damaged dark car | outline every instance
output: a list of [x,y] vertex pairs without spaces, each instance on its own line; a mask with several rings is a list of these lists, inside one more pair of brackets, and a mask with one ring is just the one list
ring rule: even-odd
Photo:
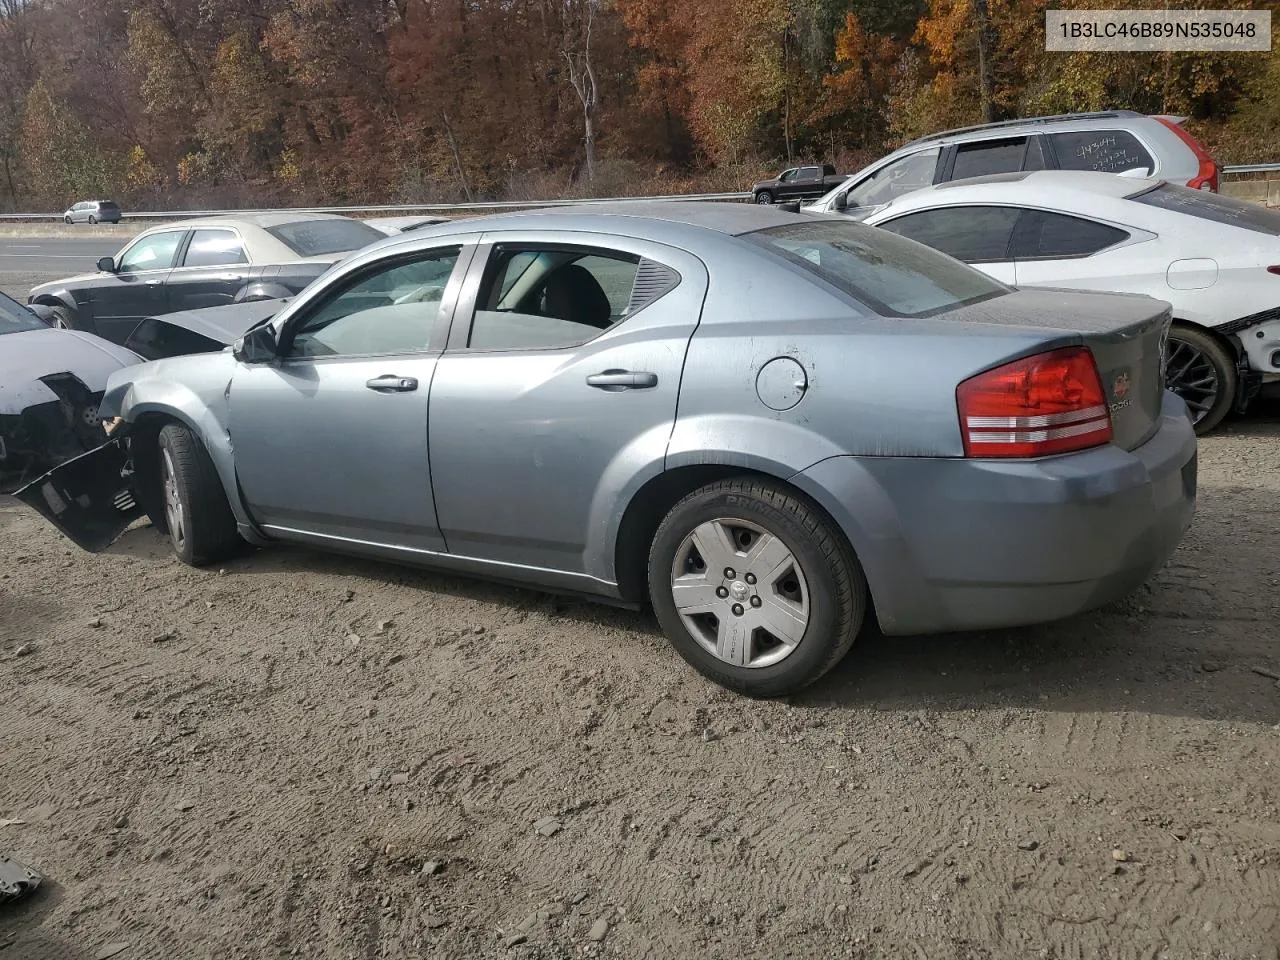
[[98,410],[109,373],[137,363],[143,358],[132,351],[83,332],[51,328],[45,321],[7,296],[0,294],[0,493],[10,493],[60,464],[100,445],[104,438]]

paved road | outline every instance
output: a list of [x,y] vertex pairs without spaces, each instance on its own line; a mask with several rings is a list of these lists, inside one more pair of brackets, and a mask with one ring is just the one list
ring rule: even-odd
[[98,258],[116,253],[123,245],[124,239],[107,237],[88,239],[0,238],[0,273],[49,273],[60,277],[94,270]]

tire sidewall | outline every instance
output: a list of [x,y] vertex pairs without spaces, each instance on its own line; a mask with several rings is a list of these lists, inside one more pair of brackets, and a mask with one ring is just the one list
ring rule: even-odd
[[763,205],[771,205],[774,201],[773,195],[768,189],[757,193],[754,199],[756,204]]
[[[159,432],[157,466],[160,472],[160,514],[165,517],[164,532],[175,555],[185,563],[192,564],[194,559],[192,531],[193,523],[190,493],[184,468],[187,461],[182,447],[196,441],[185,428],[170,423]],[[167,516],[164,512],[164,460],[166,452],[172,462],[177,493],[184,513],[186,537],[180,546],[173,531],[168,529]]]
[[1195,427],[1195,432],[1200,435],[1210,432],[1228,415],[1234,405],[1238,374],[1230,354],[1212,335],[1188,326],[1176,325],[1170,330],[1169,339],[1183,342],[1208,358],[1217,370],[1219,381],[1219,393],[1210,409]]
[[[718,489],[696,494],[677,505],[659,527],[650,550],[649,583],[651,601],[658,620],[681,656],[698,670],[726,686],[752,696],[777,696],[800,688],[823,674],[831,663],[835,649],[841,645],[840,629],[842,618],[836,572],[811,533],[784,512],[750,494]],[[796,650],[777,664],[759,668],[738,667],[724,662],[705,650],[690,634],[676,609],[671,589],[671,570],[675,555],[685,537],[700,524],[714,519],[739,519],[753,522],[781,539],[800,565],[806,581],[810,606],[810,619],[804,635]]]

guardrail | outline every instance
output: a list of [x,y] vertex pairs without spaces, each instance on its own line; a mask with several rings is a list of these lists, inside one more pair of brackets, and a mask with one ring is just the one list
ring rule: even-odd
[[1235,165],[1221,167],[1221,172],[1225,174],[1234,174],[1264,172],[1273,172],[1280,171],[1280,163],[1267,163],[1263,164]]
[[[313,214],[323,213],[344,214],[421,214],[547,208],[580,205],[675,201],[702,202],[749,200],[751,192],[734,192],[627,197],[568,199],[533,201],[503,201],[438,204],[387,204],[209,210],[145,211],[125,213],[124,219],[170,219],[276,213]],[[1280,163],[1223,166],[1219,170],[1225,175],[1274,172],[1280,171]],[[63,213],[17,213],[0,215],[0,221],[63,220]]]
[[[165,219],[214,216],[239,216],[251,214],[285,213],[306,214],[329,213],[341,214],[354,213],[372,214],[377,213],[402,214],[488,210],[548,208],[554,207],[612,203],[683,201],[738,201],[750,199],[751,192],[728,192],[722,193],[665,195],[657,196],[568,199],[533,201],[499,201],[444,204],[383,204],[316,207],[291,207],[223,210],[140,211],[124,213],[124,219]],[[63,220],[63,214],[33,213],[0,214],[0,220]]]

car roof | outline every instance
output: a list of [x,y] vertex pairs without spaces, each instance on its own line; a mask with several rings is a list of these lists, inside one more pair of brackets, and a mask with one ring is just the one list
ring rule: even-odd
[[1115,110],[1040,116],[988,123],[950,129],[915,139],[903,145],[903,149],[921,144],[951,139],[983,139],[990,136],[1015,135],[1020,132],[1027,132],[1023,128],[1038,130],[1046,127],[1071,129],[1096,127],[1101,120],[1114,127],[1114,121],[1129,121],[1147,119],[1146,115],[1130,110]]
[[484,216],[452,221],[414,231],[409,236],[442,236],[455,233],[502,229],[609,229],[610,225],[621,228],[627,224],[654,223],[683,225],[735,236],[771,227],[813,221],[813,215],[788,213],[769,206],[738,202],[667,201],[614,201],[606,203],[577,204]]
[[274,213],[249,213],[232,216],[220,216],[198,217],[175,221],[157,226],[171,228],[179,227],[184,228],[218,226],[251,226],[264,228],[302,221],[325,220],[347,220],[352,219],[336,214],[296,212],[283,211]]
[[1046,170],[989,175],[947,182],[922,188],[895,199],[869,219],[879,220],[891,213],[942,203],[957,203],[978,199],[994,202],[1019,203],[1038,202],[1044,205],[1061,206],[1061,193],[1117,200],[1136,195],[1164,183],[1162,179],[1123,177],[1116,174],[1085,171]]

